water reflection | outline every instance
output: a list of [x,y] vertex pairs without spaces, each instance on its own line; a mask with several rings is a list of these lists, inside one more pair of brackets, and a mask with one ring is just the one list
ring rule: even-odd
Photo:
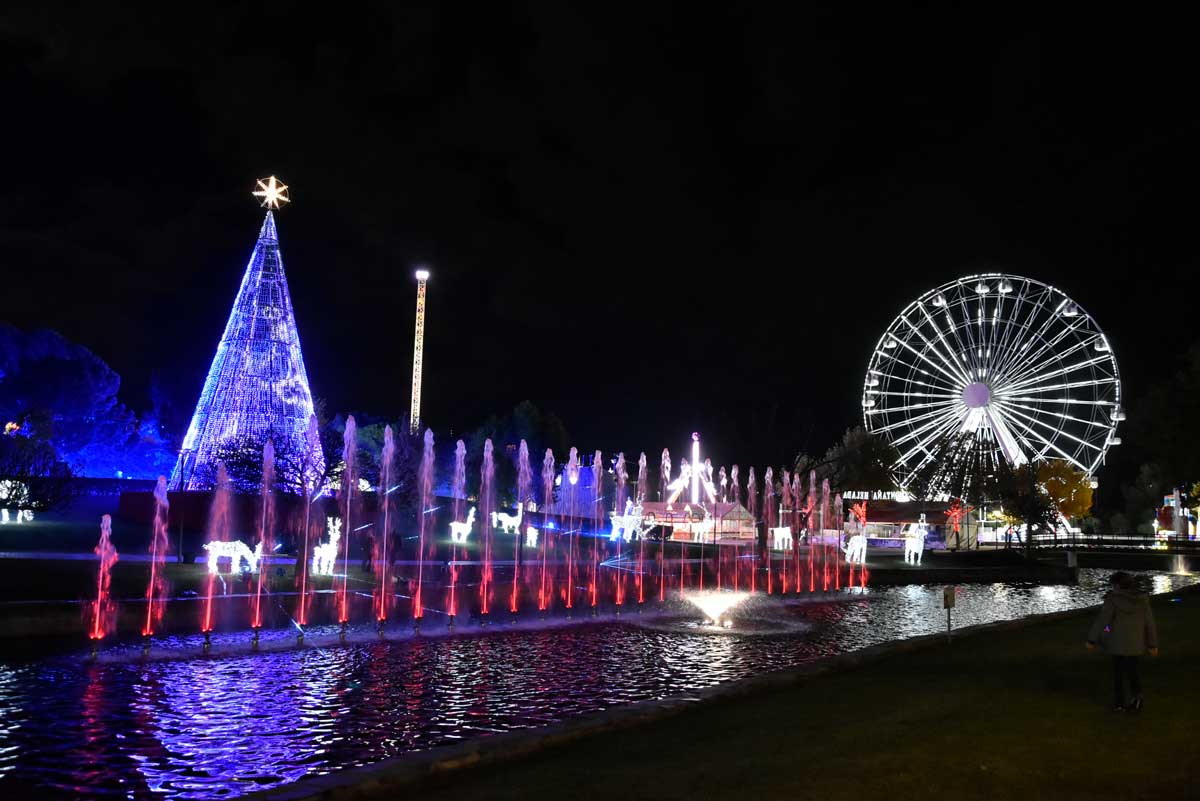
[[[641,700],[691,695],[704,688],[894,639],[941,632],[945,625],[941,586],[907,586],[817,601],[755,601],[750,612],[762,626],[760,631],[703,633],[684,623],[624,621],[519,631],[502,628],[443,637],[168,661],[129,661],[89,665],[64,659],[17,667],[0,665],[0,796],[35,787],[43,798],[118,795],[130,798],[222,798],[465,738],[545,725],[571,717]],[[1106,587],[1107,571],[1084,571],[1077,586],[971,585],[960,587],[953,619],[957,627],[1098,603]],[[1194,577],[1156,575],[1140,577],[1150,590],[1165,591],[1197,581]]]

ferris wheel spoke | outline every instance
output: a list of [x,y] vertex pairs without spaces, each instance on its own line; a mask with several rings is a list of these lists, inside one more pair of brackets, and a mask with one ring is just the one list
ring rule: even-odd
[[1025,371],[1030,364],[1036,363],[1041,356],[1055,347],[1065,338],[1076,331],[1088,319],[1085,315],[1081,315],[1078,321],[1065,325],[1063,329],[1057,332],[1049,340],[1045,336],[1045,329],[1038,335],[1043,344],[1031,354],[1023,356],[1002,374],[1002,378]]
[[901,392],[868,390],[868,394],[881,397],[917,397],[946,398],[958,400],[961,399],[961,393],[941,393],[919,392]]
[[[1009,343],[1014,331],[1023,331],[1027,323],[1020,319],[1021,309],[1027,305],[1032,305],[1032,301],[1027,299],[1028,283],[1022,280],[1020,291],[1012,298],[1010,316],[1002,327],[1003,333],[996,344],[996,356],[988,366],[989,378],[996,375],[1000,365],[1006,358],[1009,353]],[[997,327],[1000,327],[998,321],[997,316]]]
[[1043,386],[1023,388],[1019,391],[1001,391],[996,394],[1000,399],[1021,398],[1045,392],[1094,386],[1117,382],[1115,376],[1102,378]]
[[1031,375],[1017,382],[1004,385],[1002,389],[1018,391],[1027,387],[1058,376],[1068,375],[1077,371],[1108,360],[1107,354],[1036,375]]
[[927,410],[933,407],[939,407],[929,411],[925,411],[920,414],[874,429],[872,433],[886,433],[904,427],[910,427],[931,417],[943,414],[948,403],[939,403],[935,404],[919,404],[910,406],[885,409],[868,409],[868,415],[877,416],[881,414],[902,412],[921,409]]
[[[1077,352],[1086,348],[1091,344],[1091,340],[1080,340],[1064,350],[1051,354],[1045,359],[1022,370],[1021,374],[1026,376],[1034,374],[1055,363],[1060,363]],[[995,382],[996,386],[1011,385],[1006,382],[1007,376],[1001,376]],[[1107,356],[1100,360],[1106,360]],[[1015,379],[1016,374],[1012,374]]]
[[943,410],[931,419],[894,440],[891,444],[898,449],[908,441],[924,437],[932,431],[939,429],[945,425],[957,425],[962,421],[963,417],[961,410],[952,409]]
[[[929,445],[934,443],[942,437],[953,432],[961,423],[961,419],[959,415],[950,414],[937,421],[937,425],[924,432],[924,437],[906,453],[901,455],[900,460],[906,464],[910,457],[919,451],[929,452]],[[904,438],[896,441],[901,442]]]
[[1112,424],[1108,422],[1098,421],[1073,416],[1065,413],[1034,407],[1026,406],[1022,404],[1006,400],[1006,404],[1011,407],[1021,409],[1038,414],[1045,414],[1054,416],[1061,419],[1075,421],[1092,427],[1104,429],[1106,431],[1112,431]]
[[1005,418],[1007,422],[1021,429],[1044,445],[1049,449],[1054,451],[1067,460],[1082,470],[1086,470],[1083,464],[1049,440],[1021,421],[1010,415],[1007,410],[1001,408],[998,410],[1001,416]]
[[1104,448],[1081,438],[1061,428],[1057,428],[1046,422],[1017,410],[1007,403],[1001,402],[995,406],[1003,409],[1013,415],[1023,418],[1031,423],[1050,430],[1054,434],[1063,436],[1074,441],[1083,446],[1102,452]]
[[1038,328],[1034,328],[1042,312],[1047,310],[1047,299],[1052,298],[1053,294],[1050,290],[1043,288],[1039,294],[1036,304],[1026,319],[1026,324],[1008,351],[1007,358],[997,367],[996,374],[1001,375],[1005,373],[1015,361],[1023,357],[1027,349],[1043,336],[1056,319],[1057,309],[1051,309]]
[[924,368],[920,367],[916,364],[905,361],[898,356],[889,357],[896,362],[905,366],[914,371],[933,379],[938,380],[949,379],[948,388],[955,389],[962,389],[955,377],[941,369],[937,364],[927,359],[905,342],[893,337],[893,340],[897,342],[898,346],[903,346],[928,363],[932,366],[938,369],[939,374],[932,373]]
[[1056,398],[1040,398],[1029,395],[1017,394],[1003,396],[1004,401],[1010,401],[1014,398],[1019,398],[1026,403],[1040,403],[1053,404],[1076,405],[1111,406],[1118,406],[1117,402],[1108,400],[1095,400],[1077,399],[1068,397]]
[[[946,365],[957,370],[961,368],[952,359],[952,353],[948,355],[940,351],[933,342],[930,341],[918,327],[908,320],[906,315],[902,314],[901,318],[926,345],[930,350],[938,355]],[[922,311],[930,322],[939,339],[944,343],[941,333],[926,311],[923,306],[920,307]],[[957,377],[964,385],[970,382],[965,374],[961,374]],[[946,350],[949,351],[948,345]]]

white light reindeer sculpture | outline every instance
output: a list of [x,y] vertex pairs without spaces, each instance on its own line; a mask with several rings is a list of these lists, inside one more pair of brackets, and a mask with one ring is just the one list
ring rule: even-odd
[[493,528],[500,528],[503,533],[518,534],[523,516],[523,506],[518,503],[516,516],[500,512],[492,512],[491,516]]
[[773,550],[791,550],[793,546],[793,538],[792,531],[790,526],[774,527],[769,530],[772,536],[772,546]]
[[905,546],[904,555],[906,564],[921,565],[927,532],[924,514],[921,514],[919,523],[910,526],[905,535]]
[[257,573],[262,555],[262,545],[261,540],[252,552],[244,543],[239,541],[215,541],[206,543],[202,546],[208,553],[207,562],[208,572],[216,575],[219,571],[219,559],[230,558],[230,573],[240,572],[242,561],[246,563],[248,571],[252,573]]
[[654,526],[654,517],[644,518],[643,513],[643,507],[640,501],[635,505],[632,500],[627,499],[624,513],[619,515],[614,512],[611,516],[612,522],[609,540],[614,542],[621,538],[627,543],[635,539],[640,539]]
[[453,521],[450,524],[452,542],[456,544],[465,544],[473,526],[476,511],[475,507],[471,507],[467,519],[461,522]]
[[341,533],[342,522],[340,518],[327,517],[327,529],[329,536],[329,542],[321,543],[313,548],[312,571],[313,575],[329,575],[333,574]]
[[539,530],[531,525],[526,528],[526,547],[531,548],[536,548],[538,543]]

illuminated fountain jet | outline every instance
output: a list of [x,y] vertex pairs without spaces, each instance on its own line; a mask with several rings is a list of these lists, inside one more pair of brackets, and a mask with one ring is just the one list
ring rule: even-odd
[[700,503],[700,491],[702,487],[709,503],[717,503],[717,491],[712,479],[712,470],[710,462],[701,463],[700,456],[699,433],[692,433],[692,461],[690,465],[686,459],[680,461],[680,476],[668,485],[667,506],[669,510],[685,489],[690,488],[691,504],[696,505]]
[[732,624],[727,616],[728,612],[750,597],[750,593],[744,592],[712,591],[691,592],[684,595],[685,599],[698,609],[704,613],[708,625],[729,628]]

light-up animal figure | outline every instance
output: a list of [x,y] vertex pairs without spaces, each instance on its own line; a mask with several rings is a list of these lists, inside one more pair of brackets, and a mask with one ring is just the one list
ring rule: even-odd
[[253,552],[241,540],[235,541],[215,541],[204,544],[203,548],[208,552],[207,565],[209,574],[217,574],[219,570],[219,559],[224,558],[230,559],[230,573],[240,572],[242,562],[246,563],[248,571],[252,573],[257,573],[262,555],[262,544],[260,540]]
[[539,530],[531,525],[526,528],[526,547],[531,548],[536,548],[538,542]]
[[493,528],[500,528],[503,533],[518,534],[523,517],[523,507],[518,503],[516,516],[500,512],[492,512],[491,516]]
[[919,523],[910,526],[905,535],[905,546],[904,555],[906,564],[921,564],[927,532],[925,515],[921,514]]
[[465,544],[472,529],[476,511],[475,507],[471,507],[467,519],[461,522],[453,520],[450,524],[452,542],[456,544]]
[[341,533],[342,522],[340,518],[328,517],[327,522],[328,542],[316,545],[313,550],[312,571],[313,575],[332,575],[336,559]]
[[867,546],[866,532],[867,510],[867,505],[865,501],[851,505],[852,517],[857,521],[859,532],[850,537],[844,550],[848,564],[864,564]]
[[612,526],[609,537],[609,541],[616,541],[620,538],[627,543],[635,539],[641,539],[653,525],[646,525],[647,521],[643,518],[643,507],[640,501],[635,505],[632,500],[627,499],[624,513],[620,515],[612,513]]
[[774,527],[769,530],[772,536],[772,546],[773,550],[791,550],[793,546],[793,538],[791,526],[785,526],[783,527]]

